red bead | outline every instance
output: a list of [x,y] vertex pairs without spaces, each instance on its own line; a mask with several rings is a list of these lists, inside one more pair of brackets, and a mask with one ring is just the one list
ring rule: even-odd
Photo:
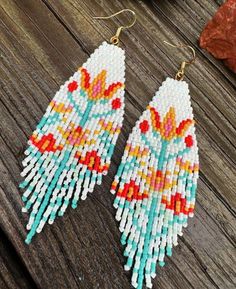
[[157,131],[160,127],[161,123],[160,119],[160,115],[159,115],[158,111],[154,110],[156,109],[152,107],[150,108],[152,121],[155,128]]
[[104,92],[104,96],[107,98],[109,98],[113,96],[113,95],[117,90],[118,89],[121,87],[122,87],[122,83],[120,82],[116,82],[118,83],[112,83]]
[[187,147],[189,147],[193,146],[193,139],[191,135],[187,135],[189,136],[185,137],[185,143]]
[[82,76],[81,83],[82,88],[86,89],[86,90],[90,88],[90,76],[88,72],[85,68],[82,68],[81,71]]
[[161,179],[162,175],[162,171],[161,170],[157,170],[156,173],[156,177],[160,177]]
[[181,197],[181,194],[177,192],[175,196],[175,201],[180,201]]
[[117,98],[113,100],[112,103],[112,109],[115,110],[120,108],[121,106],[121,100],[118,98]]
[[186,120],[182,120],[178,127],[176,129],[176,133],[177,135],[181,135],[182,132],[186,130],[187,126],[192,123],[192,120],[190,119],[184,119]]
[[146,133],[148,131],[149,127],[148,121],[147,120],[143,120],[145,121],[141,122],[139,126],[142,133]]
[[72,92],[78,88],[78,85],[76,81],[74,81],[68,84],[68,88],[69,92]]
[[80,127],[79,125],[77,128],[76,126],[75,132],[77,133],[81,133],[82,129],[81,125]]
[[43,153],[46,151],[51,152],[51,151],[54,152],[57,150],[61,150],[60,151],[64,148],[63,147],[62,145],[55,145],[56,141],[56,140],[53,135],[54,134],[49,133],[48,135],[44,135],[40,138],[42,139],[37,139],[37,138],[33,136],[29,139],[32,141],[33,145],[37,147],[40,152]]

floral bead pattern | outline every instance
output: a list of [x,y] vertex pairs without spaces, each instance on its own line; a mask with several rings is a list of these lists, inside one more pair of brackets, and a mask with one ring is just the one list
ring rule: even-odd
[[167,78],[164,82],[143,114],[137,122],[127,142],[124,154],[111,188],[111,192],[116,195],[113,206],[117,209],[116,218],[120,223],[121,242],[125,247],[124,255],[128,258],[124,270],[132,270],[132,284],[135,288],[142,289],[145,281],[147,288],[152,288],[152,280],[156,275],[156,265],[164,266],[165,255],[171,256],[173,246],[177,244],[178,235],[182,235],[182,229],[187,226],[188,217],[192,217],[194,209],[199,166],[198,161],[198,151],[193,116],[187,82]]
[[34,235],[42,230],[46,222],[52,224],[57,216],[63,216],[69,204],[76,209],[78,201],[86,199],[88,192],[92,192],[96,184],[101,184],[103,175],[107,174],[115,145],[123,122],[124,106],[124,85],[125,77],[124,52],[121,48],[104,42],[90,57],[84,65],[61,87],[49,105],[44,115],[30,139],[28,148],[25,152],[26,157],[23,163],[24,169],[21,174],[25,179],[19,186],[26,189],[22,197],[25,204],[22,212],[30,212],[29,220],[27,226],[28,232],[26,243],[30,243]]

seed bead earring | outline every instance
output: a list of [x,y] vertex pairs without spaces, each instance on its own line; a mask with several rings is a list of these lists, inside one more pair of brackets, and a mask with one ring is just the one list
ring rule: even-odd
[[171,256],[173,245],[178,245],[178,235],[182,235],[182,229],[187,226],[188,217],[192,217],[195,204],[195,198],[198,175],[199,163],[198,150],[188,84],[183,80],[186,66],[195,62],[195,52],[192,47],[183,45],[172,47],[188,47],[193,52],[193,60],[182,62],[181,66],[174,79],[169,77],[164,81],[145,111],[137,122],[128,139],[122,159],[110,191],[117,194],[113,205],[117,209],[116,218],[120,223],[121,242],[125,247],[124,255],[128,258],[124,270],[132,270],[132,285],[136,288],[141,289],[145,280],[147,288],[152,288],[152,280],[156,275],[156,263],[163,267],[165,255]]
[[28,142],[28,147],[25,152],[26,157],[23,162],[24,170],[20,175],[26,179],[19,186],[26,189],[22,197],[25,204],[22,210],[24,212],[30,212],[29,220],[27,226],[28,234],[25,241],[28,245],[35,234],[41,232],[46,222],[52,224],[57,216],[63,216],[69,204],[75,209],[79,200],[85,200],[88,193],[93,191],[96,184],[101,184],[103,175],[107,174],[115,145],[122,126],[124,110],[125,55],[124,50],[118,47],[119,37],[122,30],[133,26],[136,20],[135,13],[131,10],[125,9],[107,17],[95,17],[99,19],[107,19],[124,12],[130,12],[134,18],[130,25],[119,27],[115,35],[111,38],[110,43],[103,42],[73,76],[61,86],[51,102]]

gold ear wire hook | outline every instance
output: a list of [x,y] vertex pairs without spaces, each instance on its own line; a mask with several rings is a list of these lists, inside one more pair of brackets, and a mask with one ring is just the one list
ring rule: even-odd
[[191,60],[187,61],[184,61],[182,62],[180,67],[175,77],[176,80],[183,80],[185,72],[185,69],[186,65],[189,65],[194,63],[196,58],[196,54],[194,48],[188,45],[181,44],[177,45],[174,45],[166,41],[164,41],[164,43],[172,47],[177,48],[189,48],[191,51],[193,56]]
[[92,18],[95,19],[109,19],[118,15],[124,12],[128,12],[132,13],[133,17],[133,20],[131,24],[124,26],[122,26],[118,27],[118,28],[115,35],[112,38],[111,36],[110,42],[115,45],[117,45],[119,42],[119,37],[122,30],[125,29],[131,28],[135,23],[137,19],[136,15],[134,11],[129,9],[123,9],[109,16],[97,16]]

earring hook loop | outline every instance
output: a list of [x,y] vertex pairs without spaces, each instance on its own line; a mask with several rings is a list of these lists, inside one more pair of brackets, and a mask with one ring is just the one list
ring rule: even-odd
[[185,69],[186,65],[190,65],[194,63],[196,59],[196,54],[195,50],[192,46],[183,44],[177,44],[179,45],[172,44],[166,41],[164,41],[164,43],[174,48],[189,48],[191,50],[192,54],[192,59],[188,61],[184,61],[182,62],[180,67],[175,77],[176,80],[183,80],[185,72]]
[[133,16],[133,22],[132,20],[131,24],[123,26],[123,25],[119,27],[118,28],[115,35],[112,38],[111,36],[110,42],[115,45],[117,45],[119,42],[119,37],[122,30],[130,28],[136,23],[137,18],[136,14],[133,10],[129,9],[123,9],[109,16],[96,16],[92,18],[95,19],[109,19],[114,17],[124,12],[130,12]]

